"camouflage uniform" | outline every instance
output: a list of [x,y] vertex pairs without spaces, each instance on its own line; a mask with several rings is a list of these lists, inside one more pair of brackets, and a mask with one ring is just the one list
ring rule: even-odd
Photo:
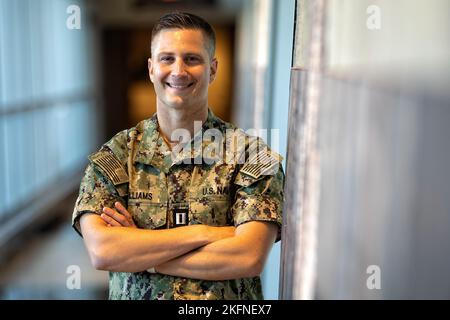
[[[171,228],[184,224],[204,224],[214,226],[238,225],[254,220],[275,222],[279,227],[277,242],[280,238],[283,197],[284,174],[278,157],[275,165],[277,170],[269,175],[263,175],[244,173],[247,163],[224,161],[224,155],[245,160],[253,141],[240,129],[219,119],[209,109],[207,118],[198,134],[191,141],[192,145],[200,141],[200,148],[193,148],[187,152],[181,152],[174,160],[167,145],[159,134],[156,113],[152,118],[142,121],[134,128],[120,132],[102,147],[99,152],[89,157],[91,161],[86,170],[80,186],[80,191],[74,210],[72,222],[75,229],[80,232],[79,219],[83,213],[100,213],[103,207],[114,207],[114,202],[118,201],[128,208],[138,228],[152,229]],[[144,272],[133,273],[119,272],[110,272],[109,299],[263,299],[259,277],[220,281],[205,281]],[[233,129],[234,134],[221,141],[201,140],[201,133],[214,128],[225,135],[226,130]],[[210,160],[205,158],[205,148],[217,147],[222,142],[225,153],[212,155]],[[185,212],[188,221],[177,221],[176,212]],[[109,169],[120,165],[123,169],[112,173]],[[102,156],[109,157],[110,163],[101,163]],[[240,138],[245,137],[245,144],[235,142]],[[203,151],[203,159],[198,150]],[[272,155],[278,155],[269,150]]]

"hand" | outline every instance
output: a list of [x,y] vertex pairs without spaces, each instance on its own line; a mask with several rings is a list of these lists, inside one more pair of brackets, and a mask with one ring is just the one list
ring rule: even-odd
[[131,215],[120,202],[115,202],[115,207],[117,211],[111,208],[107,207],[103,207],[103,212],[100,217],[110,226],[118,226],[136,228],[138,227],[135,224]]

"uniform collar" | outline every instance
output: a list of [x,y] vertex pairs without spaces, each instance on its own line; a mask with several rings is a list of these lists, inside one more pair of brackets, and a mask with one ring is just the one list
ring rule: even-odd
[[180,152],[172,160],[172,154],[168,147],[159,133],[157,117],[156,113],[149,119],[144,121],[142,127],[142,136],[134,160],[136,162],[151,165],[167,173],[172,165],[182,163],[189,159],[195,164],[204,162],[210,164],[222,160],[221,156],[210,151],[223,149],[223,139],[211,139],[211,135],[205,135],[205,131],[209,129],[217,129],[217,131],[210,130],[208,133],[220,133],[221,137],[223,136],[223,131],[220,126],[221,120],[208,108],[208,115],[206,121],[203,123],[202,128]]

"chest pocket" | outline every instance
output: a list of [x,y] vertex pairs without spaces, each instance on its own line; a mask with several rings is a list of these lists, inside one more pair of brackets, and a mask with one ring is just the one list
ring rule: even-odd
[[166,225],[167,212],[167,208],[165,205],[148,201],[144,201],[140,200],[130,199],[128,202],[128,210],[132,216],[134,220],[136,225],[140,228],[149,229],[155,229],[163,227]]
[[134,164],[133,171],[130,175],[129,191],[128,196],[128,210],[132,216],[136,224],[139,228],[150,229],[164,228],[167,224],[167,199],[161,195],[165,194],[165,190],[160,186],[165,186],[165,183],[161,183],[158,171],[151,166],[139,163]]
[[212,226],[221,226],[232,225],[230,217],[230,202],[228,196],[206,196],[208,197],[197,198],[193,198],[189,200],[189,218],[190,224],[194,224],[199,223]]
[[234,170],[234,166],[221,163],[210,166],[198,167],[194,168],[190,191],[189,192],[189,216],[190,224],[199,223],[212,226],[222,226],[233,225],[233,220],[231,216],[231,206],[232,192],[230,189],[230,183]]

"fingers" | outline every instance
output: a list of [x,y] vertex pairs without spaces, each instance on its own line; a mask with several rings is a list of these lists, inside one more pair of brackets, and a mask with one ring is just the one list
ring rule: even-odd
[[125,216],[128,221],[130,227],[136,227],[132,216],[127,210],[120,202],[116,202],[115,205],[115,206],[119,211],[120,212]]
[[103,211],[106,213],[102,213],[100,216],[107,224],[109,226],[121,226],[121,224],[114,219],[110,217],[107,213],[106,208]]
[[127,220],[130,227],[136,227],[132,216],[127,210],[120,202],[116,202],[115,205],[119,212],[123,214]]
[[119,202],[115,202],[115,208],[129,220],[132,220],[131,214],[127,211],[125,207]]
[[101,216],[103,220],[112,226],[117,226],[130,227],[137,228],[131,215],[127,210],[120,202],[116,202],[114,205],[117,211],[111,208],[107,207],[103,208],[103,212]]
[[104,209],[103,207],[103,212],[101,215],[102,219],[113,226],[129,226],[130,224],[127,218],[123,215],[110,208],[106,207]]

